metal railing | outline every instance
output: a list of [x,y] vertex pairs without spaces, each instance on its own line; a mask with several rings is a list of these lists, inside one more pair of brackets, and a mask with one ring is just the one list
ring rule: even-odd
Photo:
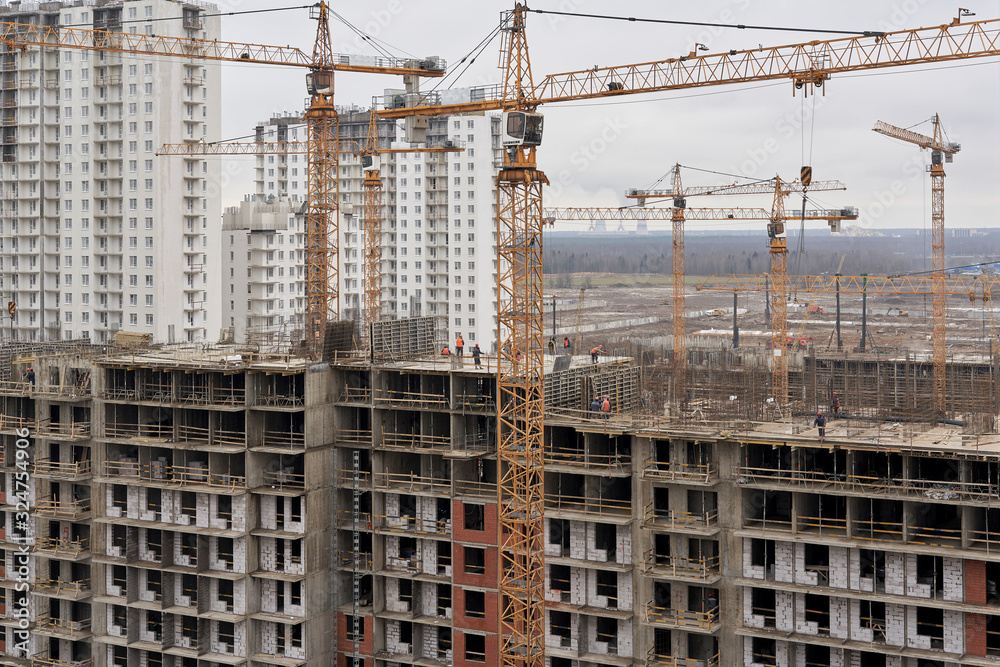
[[628,473],[631,469],[631,456],[627,454],[598,455],[577,451],[555,451],[547,450],[544,455],[545,464],[565,465],[594,470],[610,472]]
[[72,660],[68,661],[50,658],[47,650],[43,652],[34,654],[31,658],[31,667],[92,667],[93,663],[93,659],[89,658],[81,660]]
[[247,488],[246,476],[234,475],[228,472],[224,474],[211,472],[207,467],[166,465],[158,463],[154,465],[128,461],[105,461],[105,475],[109,477],[128,477],[162,484],[179,486],[200,485],[234,490]]
[[719,479],[719,470],[717,464],[675,464],[647,459],[644,463],[641,475],[644,479],[693,483],[709,484]]
[[48,593],[59,595],[78,595],[90,591],[90,579],[86,578],[78,581],[68,581],[48,579],[36,579],[34,584],[38,587],[43,589]]
[[301,474],[278,471],[266,471],[264,474],[264,483],[275,488],[286,488],[296,490],[303,490],[305,487],[305,475]]
[[710,529],[718,526],[718,510],[712,510],[704,513],[682,512],[673,510],[656,508],[651,502],[645,509],[645,515],[643,525],[666,529],[682,529],[691,530]]
[[302,396],[292,393],[257,393],[252,400],[252,406],[287,407],[300,407],[304,405],[304,400]]
[[258,446],[292,449],[301,449],[305,447],[305,436],[303,432],[266,430],[263,431],[263,442]]
[[718,608],[703,612],[693,611],[657,606],[655,601],[648,601],[643,607],[643,621],[650,623],[658,623],[681,628],[699,628],[706,631],[711,631],[713,626],[719,622]]
[[627,517],[631,515],[632,504],[630,500],[623,500],[600,498],[593,498],[564,495],[545,495],[545,508],[561,511],[570,511],[593,515],[608,517]]
[[406,449],[432,449],[449,451],[453,449],[452,444],[452,439],[448,436],[438,436],[407,433],[402,433],[384,432],[382,439],[382,446],[387,448]]
[[460,480],[454,480],[454,492],[458,495],[464,495],[478,497],[486,497],[495,498],[497,493],[497,483],[493,482],[476,482]]
[[347,444],[368,445],[372,444],[372,429],[337,429],[335,432],[335,441],[339,444]]
[[397,516],[375,515],[375,528],[382,531],[415,534],[451,535],[451,519],[427,519],[410,516]]
[[87,460],[70,463],[55,461],[48,459],[36,459],[34,463],[34,471],[36,475],[42,476],[64,478],[72,478],[91,474],[91,461]]
[[828,489],[840,492],[876,493],[881,496],[894,496],[910,498],[928,498],[938,500],[970,501],[977,500],[1000,500],[1000,484],[919,479],[915,480],[902,477],[882,477],[850,474],[845,471],[793,470],[738,466],[736,472],[738,484],[766,484]]
[[110,438],[125,439],[144,438],[164,440],[174,437],[173,426],[154,424],[144,424],[117,422],[106,422],[104,425],[104,438]]
[[721,574],[719,556],[704,558],[682,558],[673,556],[656,554],[655,550],[651,549],[644,554],[643,565],[644,572],[651,572],[658,576],[668,576],[698,579],[707,579]]
[[682,658],[658,653],[654,646],[647,652],[646,667],[719,667],[719,653],[704,660],[688,658]]
[[427,476],[416,475],[412,473],[388,473],[384,472],[374,474],[374,489],[410,492],[420,491],[447,494],[451,491],[452,481],[446,478],[435,478]]
[[89,422],[71,422],[67,423],[59,422],[53,422],[47,419],[37,421],[36,432],[40,435],[51,435],[65,438],[88,437],[91,431],[91,427]]
[[91,619],[85,619],[74,621],[53,617],[48,614],[40,614],[36,619],[36,625],[50,630],[72,632],[82,632],[89,631],[91,624]]
[[374,405],[384,407],[427,407],[448,408],[448,397],[442,394],[385,390],[379,390],[374,397]]
[[372,394],[371,389],[367,387],[345,387],[340,397],[339,402],[346,403],[362,403],[366,404],[370,402]]
[[59,501],[49,498],[45,498],[37,501],[33,509],[36,515],[64,519],[72,519],[77,518],[91,511],[90,498],[80,500],[66,501]]
[[186,424],[177,424],[176,436],[179,441],[202,442],[213,445],[244,447],[246,442],[245,431],[224,430],[219,428],[200,427]]

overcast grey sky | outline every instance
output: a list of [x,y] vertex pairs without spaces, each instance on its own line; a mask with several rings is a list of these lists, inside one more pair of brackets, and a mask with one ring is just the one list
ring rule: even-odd
[[[872,132],[876,119],[907,128],[939,112],[950,140],[962,143],[962,151],[947,168],[946,227],[1000,227],[1000,59],[990,58],[838,76],[827,82],[825,97],[793,97],[790,82],[720,86],[599,101],[545,106],[545,137],[538,162],[554,184],[546,193],[546,206],[623,205],[625,188],[649,186],[676,162],[693,167],[760,178],[796,178],[805,155],[816,180],[839,179],[848,185],[847,192],[815,193],[815,203],[824,206],[856,205],[864,214],[860,224],[875,229],[929,226],[930,183],[922,167],[930,158],[916,147]],[[548,73],[657,60],[684,55],[699,41],[712,52],[826,39],[834,35],[657,25],[531,14],[528,25],[528,39],[535,80]],[[803,2],[747,0],[706,0],[686,3],[645,0],[534,0],[532,8],[682,20],[850,30],[886,30],[946,24],[957,14],[957,4],[926,0]],[[453,66],[498,24],[500,12],[513,6],[512,0],[377,0],[369,2],[334,3],[333,9],[362,30],[386,42],[393,53],[404,55],[440,55]],[[305,102],[304,72],[292,68],[228,65],[224,69],[223,139],[249,134],[256,123],[276,112],[301,110]],[[306,9],[223,18],[223,39],[297,46],[310,51],[315,29]],[[402,84],[399,77],[345,73],[337,76],[336,103],[369,106],[372,95]],[[455,86],[498,82],[499,40],[493,42]],[[234,203],[252,189],[253,160],[241,159],[225,189],[227,203]],[[332,22],[335,52],[369,54],[374,52],[340,22]],[[691,206],[771,206],[766,196],[753,199],[699,198]],[[978,19],[1000,18],[1000,0],[964,0]],[[222,11],[240,11],[279,6],[278,0],[221,0]],[[731,178],[683,170],[686,186],[732,182]],[[913,130],[931,133],[927,122]]]

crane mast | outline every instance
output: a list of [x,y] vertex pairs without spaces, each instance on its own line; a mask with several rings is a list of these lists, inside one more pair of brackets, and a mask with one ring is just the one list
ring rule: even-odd
[[685,271],[684,228],[686,201],[683,197],[683,188],[679,162],[674,166],[673,181],[673,192],[676,193],[673,200],[672,231],[672,244],[673,338],[674,388],[675,400],[680,407],[686,402],[686,363],[687,359],[685,334],[686,330]]
[[542,187],[549,182],[536,165],[536,148],[541,142],[541,116],[528,104],[533,86],[525,30],[526,6],[519,3],[502,17],[503,122],[501,130],[506,151],[496,180],[497,199],[498,320],[497,343],[501,361],[498,371],[498,508],[500,664],[506,667],[542,667],[544,663],[544,525],[543,422],[544,407],[543,374]]
[[362,183],[363,206],[364,264],[363,269],[364,295],[362,315],[364,336],[367,340],[368,325],[380,319],[381,309],[381,211],[383,186],[380,175],[378,130],[376,113],[373,108],[369,113],[369,126],[365,150],[361,152],[362,168],[365,177]]
[[878,121],[872,131],[931,150],[931,165],[929,169],[931,176],[932,252],[932,279],[934,287],[932,297],[932,348],[934,392],[934,410],[940,418],[946,411],[946,303],[945,274],[944,185],[945,173],[943,163],[952,161],[952,156],[960,150],[960,145],[945,141],[938,113],[933,118],[933,136],[929,137]]
[[772,336],[771,340],[772,360],[772,397],[780,407],[788,400],[788,362],[786,352],[787,329],[787,242],[783,235],[785,219],[784,198],[780,176],[776,181],[772,216],[768,226],[771,283],[770,292],[771,321]]
[[326,323],[337,320],[339,316],[339,181],[338,177],[339,157],[339,118],[333,104],[334,82],[332,65],[333,57],[326,4],[322,1],[318,7],[311,8],[310,13],[318,22],[313,54],[313,67],[306,79],[311,99],[306,114],[308,164],[307,168],[308,202],[306,217],[305,287],[306,293],[306,341],[315,356],[321,352]]

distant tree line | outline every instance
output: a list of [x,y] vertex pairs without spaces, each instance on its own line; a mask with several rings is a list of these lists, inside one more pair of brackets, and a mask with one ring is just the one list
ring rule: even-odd
[[[799,253],[797,235],[789,234],[787,245],[789,250],[788,273],[799,275],[834,274],[844,257],[842,275],[891,275],[927,271],[931,268],[929,243],[917,236],[891,237],[861,237],[827,236],[807,237],[804,251]],[[672,275],[672,243],[669,235],[632,236],[596,235],[554,235],[547,239],[544,251],[544,270],[546,274],[598,273]],[[758,236],[737,235],[689,236],[685,239],[685,266],[687,276],[704,276],[714,273],[762,274],[769,272],[770,260],[766,237],[763,233]],[[991,260],[987,244],[962,239],[963,243],[951,243],[948,266]]]

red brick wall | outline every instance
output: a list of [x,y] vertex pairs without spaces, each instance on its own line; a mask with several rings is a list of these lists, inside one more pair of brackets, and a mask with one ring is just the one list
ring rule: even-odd
[[[353,629],[345,614],[338,612],[337,623],[337,650],[341,652],[346,652],[353,655],[353,641],[348,639],[348,631]],[[368,655],[373,655],[372,645],[373,627],[372,618],[367,616],[362,616],[360,626],[363,639],[359,645],[359,650],[361,654]]]
[[498,584],[498,551],[496,547],[486,547],[484,557],[484,574],[465,573],[465,551],[466,547],[457,543],[453,544],[452,564],[453,580],[455,584],[466,586],[473,586],[487,588],[497,588]]
[[985,614],[965,613],[965,628],[966,634],[965,651],[967,655],[978,656],[987,656],[987,637],[986,632],[987,618]]
[[498,632],[498,626],[499,600],[497,591],[484,591],[484,607],[485,617],[479,618],[466,616],[465,590],[456,586],[453,589],[453,627],[458,628],[463,628],[476,630],[484,632]]
[[[337,667],[353,667],[353,650],[347,654],[339,654],[337,661]],[[365,667],[373,667],[373,662],[371,658],[365,658],[363,656],[360,662]]]
[[495,667],[497,663],[496,658],[499,654],[499,644],[498,635],[494,634],[487,635],[485,639],[486,654],[487,658],[485,662],[466,660],[466,647],[465,636],[463,632],[457,629],[453,633],[453,663],[454,667],[483,667],[484,664],[490,667]]
[[964,576],[965,586],[965,602],[969,604],[978,604],[982,605],[986,604],[986,566],[985,561],[966,559]]
[[[462,542],[490,545],[496,546],[498,538],[498,515],[496,503],[484,503],[484,519],[483,523],[484,529],[480,531],[465,529],[465,510],[463,501],[455,499],[453,503],[452,515],[453,539]],[[469,503],[473,505],[482,503]]]

